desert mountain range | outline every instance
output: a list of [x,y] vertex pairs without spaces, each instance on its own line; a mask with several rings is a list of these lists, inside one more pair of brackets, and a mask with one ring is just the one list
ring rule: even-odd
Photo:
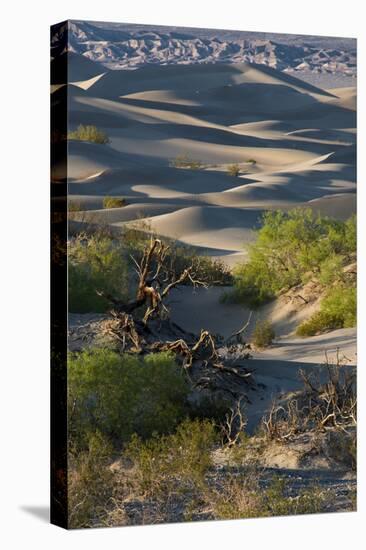
[[[283,71],[293,72],[301,76],[312,74],[336,75],[353,79],[356,75],[356,41],[351,39],[335,39],[324,37],[298,37],[289,43],[289,35],[274,35],[258,33],[194,29],[179,29],[162,27],[104,24],[70,21],[68,25],[68,40],[67,49],[113,69],[135,68],[147,64],[240,63],[247,62],[261,64]],[[59,26],[52,39],[53,52],[60,53],[65,47],[65,38],[67,23]]]

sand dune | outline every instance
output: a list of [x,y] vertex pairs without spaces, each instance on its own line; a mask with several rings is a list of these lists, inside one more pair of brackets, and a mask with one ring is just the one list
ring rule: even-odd
[[[95,72],[94,64],[82,61],[73,85],[56,82],[53,100],[56,110],[58,98],[68,93],[70,130],[81,124],[94,124],[109,136],[110,141],[106,146],[69,140],[68,177],[70,200],[82,209],[73,213],[70,231],[83,229],[84,224],[107,224],[118,233],[128,226],[139,227],[196,248],[197,252],[218,258],[230,266],[245,261],[247,244],[255,239],[255,231],[265,210],[279,208],[286,210],[298,205],[310,207],[316,212],[344,220],[356,211],[356,137],[355,88],[322,90],[284,73],[259,65],[239,64],[146,66],[136,70]],[[249,339],[256,318],[271,319],[276,331],[276,345],[251,359],[257,380],[278,393],[299,387],[298,369],[316,366],[323,362],[325,349],[332,356],[338,346],[355,362],[355,329],[346,329],[303,340],[293,337],[296,326],[311,315],[317,306],[313,304],[296,311],[279,299],[257,310],[247,331]],[[170,296],[172,320],[189,330],[197,333],[204,328],[227,337],[241,327],[250,315],[247,307],[219,302],[224,289],[216,287],[194,291],[186,287]],[[125,197],[128,206],[112,209],[103,209],[103,196]],[[253,402],[252,419],[271,405],[270,389],[267,401]],[[238,164],[238,176],[230,175],[229,168],[234,163]],[[65,168],[61,166],[54,170],[55,178]],[[73,60],[75,69],[79,60],[76,56]]]
[[173,213],[165,214],[148,219],[153,230],[162,235],[176,238],[185,243],[207,248],[220,248],[224,250],[242,252],[244,243],[253,240],[253,228],[258,225],[260,212],[255,210],[245,210],[213,206],[195,206],[181,209]]
[[185,91],[189,90],[198,91],[210,88],[248,83],[271,84],[284,84],[298,91],[328,97],[333,97],[331,93],[299,80],[285,73],[277,71],[266,66],[246,63],[234,63],[236,64],[176,65],[165,65],[145,66],[136,71],[109,71],[95,86],[94,92],[96,96],[103,97],[138,93],[142,91],[161,90]]
[[[290,75],[261,65],[239,64],[146,66],[134,71],[95,71],[100,65],[74,55],[72,61],[73,71],[80,64],[80,70],[72,86],[68,87],[70,129],[80,124],[94,124],[106,132],[110,139],[108,146],[70,141],[68,171],[70,194],[85,207],[84,219],[98,215],[103,222],[119,227],[142,218],[155,230],[164,235],[198,247],[202,251],[221,257],[231,265],[244,257],[244,244],[254,238],[253,228],[265,209],[279,207],[287,209],[297,205],[308,205],[316,210],[344,219],[355,210],[355,88],[322,90]],[[128,207],[109,211],[102,210],[102,198],[106,195],[126,197]],[[174,160],[183,156],[198,163],[195,170],[178,166]],[[239,165],[238,177],[229,176],[228,169],[233,162]]]
[[84,56],[69,51],[54,58],[51,62],[51,84],[66,84],[66,82],[58,80],[63,76],[67,74],[67,82],[71,83],[79,81],[85,81],[103,73],[106,74],[109,70]]
[[[284,307],[283,301],[279,299],[254,312],[245,334],[246,340],[250,340],[256,320],[262,318],[270,318],[275,328],[276,338],[274,346],[259,353],[254,352],[254,358],[261,360],[291,362],[296,373],[295,363],[305,363],[322,364],[325,360],[325,350],[329,355],[329,359],[334,360],[338,348],[342,350],[352,364],[356,364],[356,328],[340,329],[320,335],[306,338],[294,337],[292,333],[300,320],[309,316],[314,306],[306,307],[300,314],[292,312],[291,316],[289,308]],[[249,318],[250,310],[247,306],[222,303],[219,298],[228,290],[226,288],[217,288],[191,290],[189,287],[173,293],[170,300],[172,320],[184,328],[199,333],[204,327],[214,333],[221,333],[226,338],[241,328]],[[213,305],[215,309],[215,315],[212,314]],[[189,315],[194,309],[195,315]]]

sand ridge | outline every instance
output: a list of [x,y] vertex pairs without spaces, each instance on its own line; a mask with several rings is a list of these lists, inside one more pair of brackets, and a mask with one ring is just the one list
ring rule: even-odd
[[[70,200],[81,204],[83,211],[72,215],[81,223],[97,219],[121,231],[127,225],[140,226],[191,246],[232,266],[245,259],[247,244],[253,241],[260,218],[267,209],[308,206],[318,212],[345,219],[356,210],[356,87],[324,90],[288,74],[265,66],[246,63],[226,64],[146,66],[130,71],[105,71],[101,74],[99,64],[91,64],[81,59],[79,73],[85,75],[85,82],[76,77],[68,88],[70,130],[81,124],[95,124],[109,136],[110,141],[106,146],[69,140],[68,175]],[[103,197],[107,195],[126,198],[128,206],[111,210],[103,210]],[[231,164],[238,164],[238,177],[229,174]],[[75,54],[72,58],[72,70],[75,75],[79,57]],[[188,167],[178,163],[182,158],[194,163]]]

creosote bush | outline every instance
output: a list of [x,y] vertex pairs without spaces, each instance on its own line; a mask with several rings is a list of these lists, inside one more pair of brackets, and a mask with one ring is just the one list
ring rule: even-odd
[[258,472],[252,471],[244,474],[232,475],[227,476],[219,489],[210,492],[210,501],[215,519],[232,519],[294,515],[324,512],[330,497],[317,486],[301,490],[295,495],[291,494],[291,489],[288,481],[279,477],[271,479],[265,486],[261,485]]
[[171,263],[173,269],[175,270],[176,274],[180,273],[186,268],[193,265],[197,278],[203,279],[208,285],[227,285],[232,284],[233,278],[230,270],[226,264],[220,260],[212,258],[209,256],[198,255],[194,248],[179,246],[173,244],[168,253],[167,261]]
[[68,140],[74,140],[85,141],[94,143],[99,144],[106,144],[110,141],[106,133],[101,130],[99,130],[96,126],[92,125],[86,125],[80,124],[77,129],[68,133]]
[[125,454],[133,463],[136,469],[137,479],[137,490],[144,495],[156,496],[167,495],[172,492],[185,493],[203,486],[206,473],[212,465],[211,452],[215,443],[218,439],[214,424],[208,420],[184,420],[177,428],[175,433],[165,436],[156,435],[144,443],[136,434],[126,449]]
[[263,348],[267,347],[271,345],[275,337],[275,332],[272,325],[269,321],[264,320],[262,321],[257,321],[253,332],[252,339],[253,344],[258,348]]
[[329,290],[321,302],[320,310],[312,315],[309,319],[300,324],[296,331],[299,336],[310,336],[327,331],[342,328],[352,327],[356,325],[356,320],[357,298],[355,286],[349,287],[344,284],[339,284]]
[[101,524],[101,521],[105,519],[107,515],[107,505],[114,492],[114,475],[108,467],[113,449],[110,443],[100,432],[96,431],[95,433],[90,433],[86,442],[86,448],[81,451],[77,451],[71,447],[69,455],[68,499],[69,527],[76,528],[93,527]]
[[227,299],[246,302],[252,307],[256,307],[277,296],[280,291],[286,290],[298,284],[307,282],[311,274],[328,285],[337,281],[341,269],[356,251],[356,219],[353,215],[348,221],[344,222],[316,215],[311,209],[297,208],[288,212],[278,211],[267,212],[263,215],[262,226],[258,231],[258,236],[256,242],[248,248],[248,259],[245,263],[238,266],[234,272],[235,282],[234,292]]
[[[68,247],[69,273],[69,311],[73,313],[86,313],[91,312],[102,313],[110,309],[110,303],[96,292],[101,291],[123,301],[128,297],[133,281],[130,275],[135,268],[135,264],[131,259],[132,255],[138,262],[152,237],[148,232],[149,226],[142,223],[140,228],[128,227],[121,236],[112,235],[108,230],[100,229],[94,232],[92,224],[88,233],[81,233],[69,240]],[[207,256],[199,256],[193,248],[178,245],[172,241],[167,254],[166,263],[177,276],[184,270],[192,266],[197,277],[203,279],[208,285],[228,285],[232,283],[233,279],[230,269],[221,261]]]
[[192,159],[188,157],[189,156],[185,154],[183,155],[179,155],[174,159],[172,160],[170,164],[172,167],[179,168],[195,170],[199,170],[203,168],[204,167],[202,162],[201,161]]
[[68,212],[70,213],[74,212],[78,212],[82,210],[82,207],[80,202],[78,201],[68,201]]
[[240,173],[240,169],[241,171],[239,164],[233,164],[229,165],[227,170],[229,175],[234,177],[238,177]]
[[127,203],[126,199],[117,197],[113,197],[105,196],[103,200],[103,208],[106,209],[115,208],[119,208],[123,207],[127,205]]
[[120,299],[126,298],[128,291],[128,282],[127,263],[121,243],[106,236],[102,236],[98,234],[89,236],[81,234],[71,240],[68,245],[68,285],[69,311],[78,313],[97,312],[104,312],[110,305],[104,298],[98,295],[96,291],[104,291]]
[[154,431],[161,433],[169,433],[186,414],[186,403],[188,388],[185,376],[181,368],[177,366],[173,356],[165,352],[153,354],[142,357],[126,354],[122,354],[106,349],[90,349],[77,354],[71,354],[68,359],[68,383],[69,429],[70,437],[80,448],[84,447],[89,435],[97,430],[106,437],[112,438],[118,446],[128,441],[134,433],[143,438],[150,437]]

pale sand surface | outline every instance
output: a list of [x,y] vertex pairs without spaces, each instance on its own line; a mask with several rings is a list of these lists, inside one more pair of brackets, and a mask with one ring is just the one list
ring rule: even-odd
[[[325,360],[326,351],[330,360],[334,362],[337,348],[350,360],[350,364],[356,364],[356,328],[335,330],[321,335],[305,338],[295,337],[293,333],[298,323],[312,313],[313,306],[304,309],[299,313],[295,313],[279,299],[269,304],[253,312],[250,324],[245,333],[245,337],[249,342],[256,321],[260,319],[270,319],[275,329],[276,336],[273,346],[263,351],[254,352],[254,358],[261,359],[322,364]],[[222,303],[220,299],[228,288],[191,289],[187,287],[179,290],[174,291],[169,301],[172,320],[187,330],[199,333],[203,329],[207,329],[213,333],[219,333],[227,338],[242,327],[249,318],[250,308],[242,305]]]
[[[340,219],[347,219],[356,209],[356,147],[356,88],[320,89],[279,71],[271,70],[262,65],[237,64],[148,66],[132,71],[108,71],[104,74],[90,63],[80,62],[80,74],[86,75],[84,82],[77,75],[77,56],[73,61],[74,86],[69,86],[69,118],[71,130],[79,124],[94,124],[107,133],[111,143],[103,145],[70,141],[68,171],[70,200],[79,203],[85,211],[74,215],[81,223],[95,219],[121,230],[127,224],[136,224],[141,219],[160,234],[197,247],[199,251],[221,259],[231,266],[245,259],[245,245],[255,238],[254,228],[265,210],[276,208],[288,209],[301,204]],[[355,331],[351,329],[302,340],[292,336],[296,324],[312,312],[304,310],[298,315],[288,311],[282,302],[268,305],[257,314],[272,317],[278,339],[274,347],[259,354],[257,362],[283,373],[286,365],[321,362],[325,349],[333,350],[338,346],[355,360]],[[218,299],[223,290],[215,288],[195,294],[185,288],[170,299],[179,301],[179,308],[172,308],[173,320],[193,332],[205,328],[226,336],[243,326],[249,311],[241,306],[221,304]],[[203,164],[200,170],[175,168],[172,160],[182,154]],[[129,206],[103,211],[102,203],[104,195],[124,197]],[[234,163],[240,164],[240,177],[229,176],[228,166]]]
[[[199,246],[212,255],[212,249],[221,249],[223,258],[232,266],[234,259],[243,258],[243,244],[254,237],[252,229],[265,209],[278,207],[285,208],[305,204],[337,216],[348,215],[355,210],[355,114],[354,108],[355,88],[322,90],[281,72],[246,64],[224,65],[148,67],[134,71],[108,71],[104,74],[94,74],[83,82],[75,80],[69,94],[70,124],[96,124],[110,136],[110,144],[104,146],[70,141],[68,171],[71,195],[92,211],[97,208],[103,195],[124,196],[130,205],[129,210],[110,213],[99,212],[104,222],[120,226],[144,215],[152,229],[168,237],[178,238],[185,243]],[[174,168],[171,160],[181,155],[202,162],[202,170]],[[239,178],[228,175],[228,165],[238,163],[241,169]],[[92,74],[90,63],[81,68]]]
[[[305,338],[295,337],[293,332],[300,319],[311,314],[311,307],[304,311],[299,315],[291,315],[279,299],[254,312],[243,339],[249,343],[256,320],[261,318],[270,319],[275,327],[276,337],[272,346],[263,351],[251,350],[252,357],[247,362],[247,367],[253,370],[256,382],[264,385],[264,391],[249,392],[249,401],[246,405],[246,413],[248,417],[248,430],[252,431],[258,424],[263,415],[267,413],[274,399],[302,388],[303,383],[299,374],[300,369],[306,372],[317,372],[321,380],[326,374],[326,359],[331,364],[337,364],[337,359],[352,368],[357,363],[356,328],[335,330],[321,335]],[[246,306],[221,303],[220,298],[226,289],[222,288],[198,289],[183,288],[174,292],[170,299],[170,304],[172,320],[187,330],[199,333],[201,329],[207,329],[214,333],[219,333],[227,338],[240,329],[249,318],[250,310]]]

